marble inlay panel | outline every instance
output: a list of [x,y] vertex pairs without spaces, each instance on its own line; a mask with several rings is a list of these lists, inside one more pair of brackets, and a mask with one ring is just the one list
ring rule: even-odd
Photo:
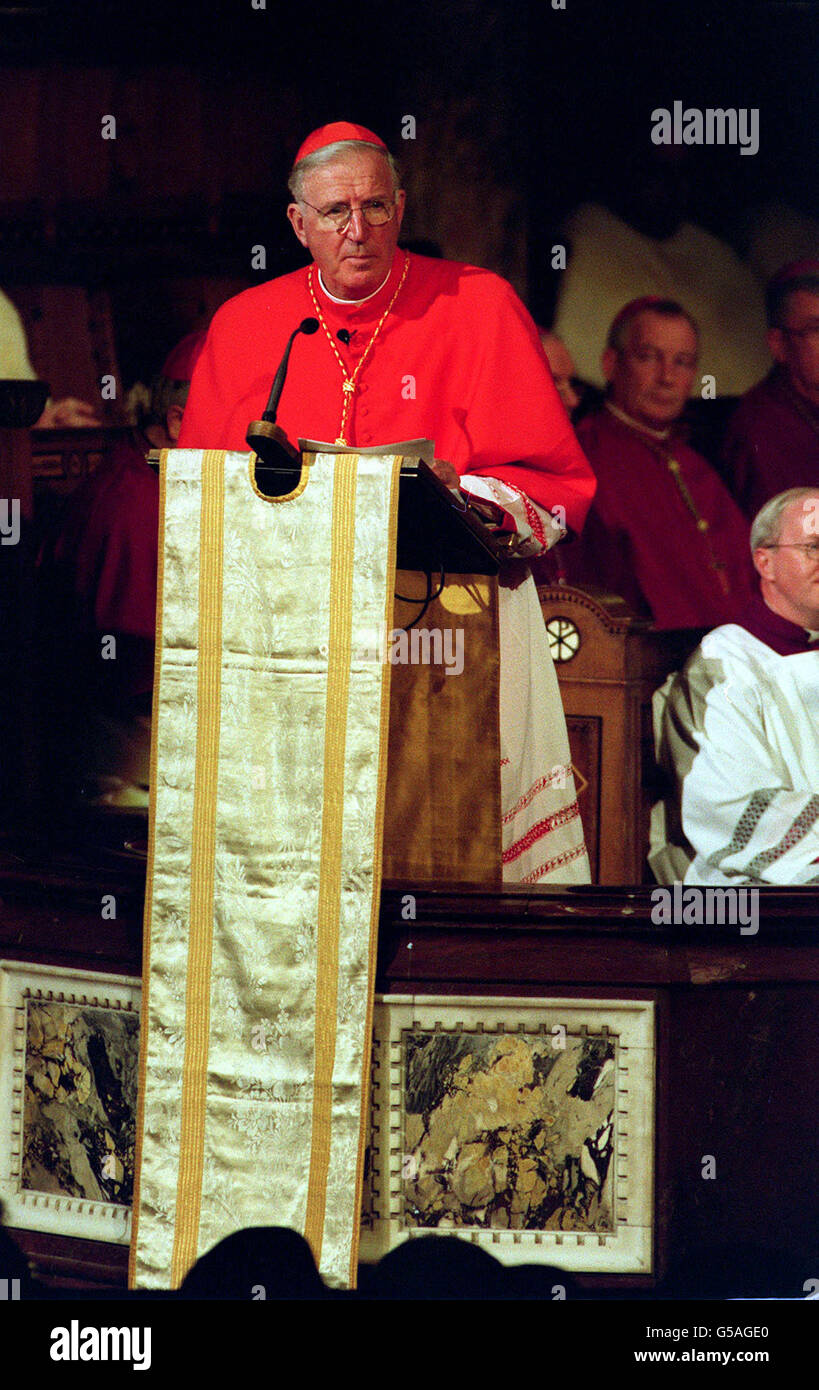
[[527,999],[384,996],[375,1001],[372,1142],[362,1235],[362,1257],[374,1260],[404,1239],[432,1232],[450,1233],[484,1245],[505,1262],[542,1261],[578,1271],[650,1272],[652,1256],[653,1200],[654,1004],[647,1000]]
[[48,1001],[26,1000],[25,1093],[22,1163],[22,1188],[130,1205],[133,1193],[134,1137],[138,1058],[139,1019],[135,1013]]
[[403,1191],[405,1224],[428,1228],[468,1226],[502,1229],[613,1231],[610,1171],[613,1131],[615,1043],[607,1039],[534,1035],[441,1034],[420,1029],[404,1031],[404,1120]]
[[121,1242],[128,1241],[133,1184],[139,1036],[139,982],[130,978],[0,961],[0,1192],[9,1225]]

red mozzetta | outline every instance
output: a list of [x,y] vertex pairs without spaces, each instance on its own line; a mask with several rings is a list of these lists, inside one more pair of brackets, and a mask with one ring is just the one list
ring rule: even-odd
[[[418,436],[434,439],[437,457],[448,460],[458,472],[497,477],[514,485],[545,508],[564,507],[569,527],[579,532],[595,490],[594,478],[558,396],[532,320],[511,287],[497,275],[471,266],[409,254],[407,277],[358,374],[345,433],[351,447],[378,445]],[[323,328],[313,336],[296,338],[277,419],[293,443],[301,436],[330,443],[339,436],[344,380],[337,352],[350,379],[402,278],[407,253],[398,249],[387,282],[372,296],[360,303],[338,303],[324,292],[314,265],[249,290],[226,303],[215,316],[194,376],[178,446],[243,450],[248,423],[260,417],[289,334],[305,317],[317,315],[309,280],[336,352]],[[349,346],[337,337],[341,329],[350,335]]]

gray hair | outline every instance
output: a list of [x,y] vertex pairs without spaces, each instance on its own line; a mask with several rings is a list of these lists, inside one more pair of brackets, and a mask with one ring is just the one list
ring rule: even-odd
[[387,150],[368,142],[356,140],[341,140],[333,143],[305,157],[294,166],[288,181],[288,188],[295,201],[301,201],[304,179],[314,170],[327,164],[339,155],[352,151],[376,152],[384,157],[389,167],[393,183],[393,191],[397,192],[401,188],[400,174],[395,160]]
[[798,500],[813,497],[819,498],[819,487],[801,486],[784,491],[772,498],[759,510],[752,524],[750,536],[750,547],[753,554],[757,549],[776,544],[781,534],[783,514],[790,504]]

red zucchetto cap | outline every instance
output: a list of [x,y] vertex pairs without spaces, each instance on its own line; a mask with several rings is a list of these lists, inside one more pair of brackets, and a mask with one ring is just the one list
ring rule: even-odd
[[367,128],[357,124],[342,121],[327,124],[313,131],[300,146],[295,158],[294,167],[303,159],[332,144],[342,141],[358,141],[373,145],[386,153],[387,148],[383,141],[373,132]]
[[162,367],[160,375],[167,380],[183,382],[192,380],[193,372],[206,339],[206,334],[203,330],[187,334],[171,351]]
[[777,271],[771,278],[769,282],[769,288],[778,288],[793,280],[805,277],[819,277],[819,259],[805,259],[786,264]]

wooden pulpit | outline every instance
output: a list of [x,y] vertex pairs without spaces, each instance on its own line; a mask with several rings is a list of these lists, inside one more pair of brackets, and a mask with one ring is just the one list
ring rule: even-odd
[[490,534],[422,462],[402,473],[398,520],[396,585],[392,652],[403,658],[392,665],[383,877],[428,886],[459,882],[499,888],[501,881],[501,816],[500,793],[498,563]]

